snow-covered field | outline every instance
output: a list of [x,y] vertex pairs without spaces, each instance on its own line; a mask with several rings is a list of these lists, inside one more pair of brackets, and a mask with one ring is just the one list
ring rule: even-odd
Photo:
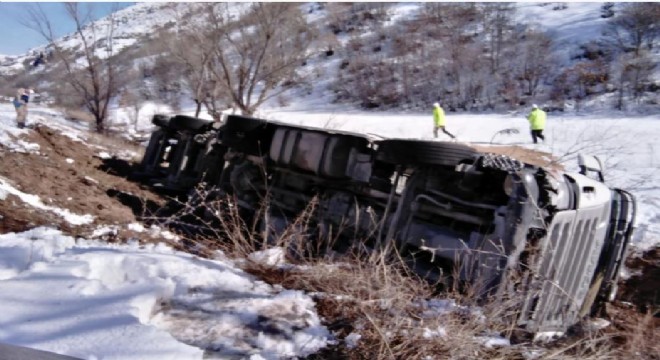
[[[311,298],[299,292],[283,291],[256,280],[240,271],[220,254],[213,260],[204,260],[173,250],[167,246],[111,245],[92,240],[70,238],[53,229],[37,228],[24,233],[0,235],[0,304],[4,305],[0,322],[0,342],[32,347],[90,359],[198,359],[205,355],[200,348],[218,348],[217,357],[248,353],[254,359],[273,359],[314,352],[332,340],[330,334],[320,323]],[[524,114],[448,114],[448,129],[456,134],[460,141],[516,144],[551,152],[562,159],[569,169],[575,169],[575,157],[580,151],[601,156],[609,168],[605,173],[609,184],[630,190],[637,196],[639,207],[634,245],[637,250],[646,249],[660,242],[660,182],[656,180],[660,151],[655,139],[660,132],[660,119],[657,115],[639,116],[610,116],[596,113],[576,115],[549,114],[546,143],[534,146],[531,142]],[[431,139],[431,114],[409,113],[340,112],[340,108],[329,105],[324,108],[315,107],[315,112],[271,108],[262,110],[259,116],[286,122],[392,137]],[[15,129],[13,107],[9,104],[0,104],[0,144],[12,151],[38,151],[38,147],[16,137],[29,131]],[[38,122],[60,129],[80,139],[84,139],[83,125],[72,125],[55,110],[32,106],[28,124]],[[0,201],[17,192],[8,179],[0,178]],[[138,128],[149,128],[150,116],[156,106],[149,103],[139,118]],[[28,198],[29,189],[22,189],[24,201],[38,208],[38,198]],[[498,130],[516,128],[520,133],[512,135],[494,135]],[[78,219],[87,214],[63,214]],[[119,110],[112,113],[119,118],[124,113]],[[280,329],[275,335],[264,329]]]

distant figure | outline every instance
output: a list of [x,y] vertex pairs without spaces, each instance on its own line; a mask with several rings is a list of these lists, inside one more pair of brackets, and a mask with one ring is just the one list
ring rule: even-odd
[[546,124],[546,114],[543,110],[539,109],[537,105],[533,103],[532,109],[527,118],[530,124],[531,134],[534,145],[538,142],[537,138],[539,138],[543,141],[545,141],[543,134],[544,129]]
[[40,52],[38,56],[33,63],[33,66],[36,67],[41,64],[44,64],[45,62],[44,53],[42,52]]
[[16,119],[18,128],[23,129],[25,126],[28,110],[28,105],[30,96],[34,91],[31,89],[26,89],[20,88],[17,92],[16,96],[13,101],[17,115]]
[[433,135],[434,133],[434,138],[438,138],[438,129],[441,129],[442,131],[453,139],[455,139],[455,136],[446,130],[445,126],[446,126],[445,114],[440,104],[436,102],[433,104],[434,108],[433,112],[434,126]]

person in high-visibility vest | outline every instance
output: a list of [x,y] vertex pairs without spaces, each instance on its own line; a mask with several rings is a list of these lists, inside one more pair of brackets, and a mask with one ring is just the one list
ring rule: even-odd
[[534,144],[538,143],[538,138],[545,142],[545,138],[543,134],[544,129],[546,124],[546,113],[542,110],[535,104],[533,104],[532,109],[527,118],[530,124],[531,134]]
[[445,113],[440,104],[436,102],[433,104],[434,108],[433,110],[434,128],[433,133],[435,138],[439,137],[438,136],[438,130],[441,129],[442,131],[453,139],[455,139],[455,136],[445,129],[446,124]]

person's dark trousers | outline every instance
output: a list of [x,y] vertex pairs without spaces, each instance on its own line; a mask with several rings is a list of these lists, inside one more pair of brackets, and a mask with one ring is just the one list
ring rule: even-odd
[[539,138],[544,141],[545,141],[545,139],[542,133],[544,131],[542,130],[531,130],[531,135],[534,143],[536,144],[537,142],[537,138]]
[[455,136],[446,130],[445,126],[440,126],[438,127],[434,127],[434,137],[437,138],[438,136],[438,129],[441,129],[442,131],[453,139],[455,138]]

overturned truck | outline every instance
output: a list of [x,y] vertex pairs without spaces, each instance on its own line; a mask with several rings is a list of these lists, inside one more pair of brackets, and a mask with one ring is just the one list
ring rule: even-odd
[[298,126],[249,117],[231,115],[221,124],[181,115],[168,117],[157,115],[152,122],[159,127],[153,133],[141,165],[140,178],[164,189],[185,192],[202,183],[230,196],[244,214],[255,214],[268,198],[266,229],[277,233],[315,201],[314,220],[321,234],[344,235],[347,239],[367,238],[375,245],[387,243],[395,244],[416,271],[424,276],[438,278],[449,275],[477,290],[476,296],[503,301],[515,308],[517,324],[531,332],[563,331],[615,296],[617,280],[632,233],[635,214],[635,199],[630,193],[604,185],[600,161],[596,157],[579,156],[580,173],[569,173],[559,168],[522,161],[499,151],[497,147],[482,148],[451,142],[375,138],[361,134]]

